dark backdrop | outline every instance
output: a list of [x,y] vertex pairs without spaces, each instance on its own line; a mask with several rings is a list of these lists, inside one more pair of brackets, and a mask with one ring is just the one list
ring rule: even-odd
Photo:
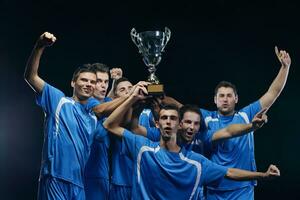
[[99,1],[95,2],[87,1],[32,1],[1,0],[0,5],[0,65],[1,69],[0,132],[1,199],[36,199],[36,194],[42,144],[43,113],[39,107],[35,105],[33,92],[23,80],[23,73],[26,62],[35,41],[42,32],[47,31],[56,34],[57,42],[46,50],[41,61],[40,76],[67,94],[71,95],[70,81],[73,70],[81,63],[103,62],[112,67],[118,66],[123,68],[125,75],[134,82],[145,79],[148,73],[129,35],[131,28],[135,27],[137,31],[154,30],[163,30],[166,25],[171,29],[172,35],[157,71],[158,76],[165,85],[167,94],[185,103],[194,103],[205,108],[214,109],[213,98],[213,89],[220,80],[227,80],[237,84],[240,100],[238,106],[240,108],[257,99],[266,91],[279,70],[280,66],[274,53],[275,44],[289,51],[292,58],[292,64],[288,81],[280,97],[269,112],[269,123],[255,134],[256,140],[256,157],[258,169],[265,170],[269,163],[277,164],[281,171],[281,178],[271,181],[260,181],[256,189],[256,199],[296,199],[300,197],[299,169],[300,165],[298,150],[300,136],[296,124],[299,100],[297,87],[299,83],[298,57],[299,47],[299,9],[298,2],[273,0],[262,1],[238,0],[183,1],[177,2],[153,1],[125,2]]

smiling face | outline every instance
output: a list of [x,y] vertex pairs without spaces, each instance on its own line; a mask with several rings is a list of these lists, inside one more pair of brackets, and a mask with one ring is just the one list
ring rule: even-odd
[[238,97],[235,93],[232,87],[219,87],[214,98],[214,101],[220,114],[226,116],[232,115],[233,114],[235,109],[235,105],[238,101]]
[[183,114],[183,117],[180,123],[181,131],[181,137],[185,142],[189,143],[193,140],[195,136],[198,132],[200,128],[200,116],[198,113],[190,111],[188,111]]
[[90,97],[93,95],[95,89],[96,83],[96,74],[91,72],[81,72],[83,73],[79,73],[78,77],[70,83],[73,88],[73,97],[75,100],[80,102],[85,101]]

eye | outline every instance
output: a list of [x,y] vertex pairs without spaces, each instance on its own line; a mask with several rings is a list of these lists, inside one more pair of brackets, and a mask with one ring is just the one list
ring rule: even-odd
[[170,119],[175,121],[175,119],[176,121],[178,117],[176,116],[171,116]]
[[162,120],[166,120],[167,118],[167,116],[162,116],[160,117]]

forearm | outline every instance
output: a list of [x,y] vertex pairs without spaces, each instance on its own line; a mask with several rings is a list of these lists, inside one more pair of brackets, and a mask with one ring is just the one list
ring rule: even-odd
[[233,180],[240,181],[255,180],[262,179],[267,177],[267,174],[265,173],[259,172],[255,172],[244,170],[239,169],[235,168],[228,168],[228,170],[225,177]]
[[102,117],[110,115],[113,111],[123,103],[128,97],[128,95],[125,96],[117,98],[112,101],[103,103],[98,105],[93,108],[94,113],[99,117]]
[[213,136],[212,141],[214,142],[218,141],[232,138],[241,136],[246,134],[254,130],[253,128],[253,124],[251,123],[247,124],[232,124],[216,132]]
[[251,123],[247,123],[249,124],[234,124],[230,125],[226,128],[228,133],[230,134],[227,134],[231,137],[236,137],[247,134],[248,133],[252,131],[253,131],[253,124]]
[[115,79],[113,79],[110,91],[108,92],[107,97],[114,98],[114,90],[113,92],[115,85],[114,87],[115,83]]
[[274,102],[280,94],[284,87],[286,83],[289,71],[289,67],[283,67],[283,65],[280,69],[280,70],[276,77],[273,81],[268,90],[260,100],[262,108],[269,108]]
[[119,136],[122,136],[122,131],[119,130],[121,130],[120,127],[124,119],[124,117],[129,108],[131,107],[134,102],[133,98],[129,97],[109,115],[109,117],[104,121],[103,126],[109,131]]
[[44,49],[44,47],[40,47],[36,45],[35,45],[29,58],[27,62],[24,74],[24,77],[26,81],[34,90],[38,92],[42,90],[44,83],[44,82],[38,75],[38,71],[41,57],[43,53]]
[[131,128],[130,126],[131,131],[138,135],[141,135],[146,137],[147,133],[147,131],[145,127],[139,125],[139,116],[138,112],[133,112],[131,123]]

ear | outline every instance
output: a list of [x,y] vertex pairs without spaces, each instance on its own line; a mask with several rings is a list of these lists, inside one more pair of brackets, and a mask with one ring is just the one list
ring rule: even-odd
[[73,81],[71,81],[71,87],[74,88],[75,86],[75,82]]
[[214,103],[217,104],[217,96],[215,94],[214,99]]
[[158,121],[155,121],[155,124],[156,128],[159,128],[159,124]]
[[238,103],[238,95],[236,95],[235,98],[235,103]]
[[182,124],[183,124],[181,120],[179,123],[179,128],[181,129],[182,128]]

